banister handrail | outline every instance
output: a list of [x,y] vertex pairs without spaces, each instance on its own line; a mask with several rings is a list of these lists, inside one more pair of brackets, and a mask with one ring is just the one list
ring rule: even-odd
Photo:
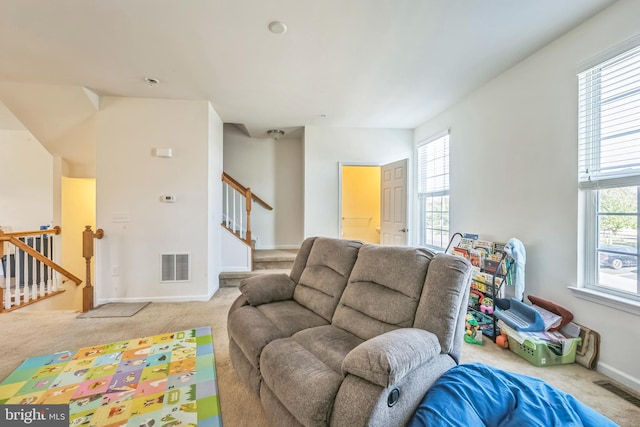
[[222,174],[222,181],[228,184],[237,191],[245,195],[249,194],[249,197],[255,201],[263,207],[268,210],[273,210],[273,207],[272,207],[262,199],[253,193],[252,192],[248,193],[246,192],[250,189],[241,184],[236,180],[226,173],[224,171]]
[[[82,280],[77,277],[56,263],[52,261],[33,248],[21,241],[18,237],[10,236],[6,233],[2,233],[0,229],[0,241],[7,241],[24,251],[26,253],[35,258],[39,261],[68,278],[78,285],[82,284]],[[23,233],[11,233],[16,234],[23,235]]]
[[20,237],[33,236],[47,234],[53,234],[60,235],[61,229],[58,225],[49,229],[43,229],[30,231],[12,232],[4,232],[0,228],[0,236],[16,237]]
[[16,310],[63,293],[66,289],[59,287],[60,275],[80,286],[82,280],[64,268],[54,261],[54,235],[61,234],[61,228],[57,226],[52,228],[30,231],[6,232],[0,226],[0,256],[2,260],[2,279],[0,285],[0,312],[4,313]]

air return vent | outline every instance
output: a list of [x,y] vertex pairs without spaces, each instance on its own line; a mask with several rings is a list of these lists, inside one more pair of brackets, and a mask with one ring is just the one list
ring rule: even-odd
[[594,383],[602,387],[618,396],[636,406],[640,408],[640,398],[623,389],[617,385],[609,381],[605,380],[595,380]]
[[185,282],[190,280],[190,253],[163,253],[161,256],[161,282]]

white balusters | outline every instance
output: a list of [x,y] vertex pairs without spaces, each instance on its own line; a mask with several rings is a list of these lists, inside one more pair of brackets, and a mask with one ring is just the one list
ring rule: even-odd
[[11,292],[11,278],[12,274],[11,261],[11,252],[8,244],[6,244],[3,252],[5,255],[5,262],[4,266],[3,271],[5,278],[4,301],[3,302],[5,309],[9,309],[11,306],[12,295]]
[[[56,292],[58,289],[56,277],[52,268],[47,268],[48,277],[46,279],[49,286],[50,292]],[[49,259],[53,259],[53,236],[46,236],[45,240],[47,247],[47,254]]]
[[[223,225],[244,241],[248,243],[251,238],[251,226],[250,219],[251,201],[253,197],[250,188],[246,188],[230,177],[226,174],[223,174],[223,198],[222,202],[223,208]],[[273,209],[260,200],[264,207],[270,210]]]
[[61,275],[78,285],[82,283],[80,279],[65,269],[54,261],[53,241],[55,235],[61,234],[59,227],[54,227],[50,230],[42,230],[6,233],[0,227],[0,255],[2,255],[3,269],[0,279],[0,310],[10,311],[63,291],[59,285]]
[[235,233],[239,235],[242,239],[246,239],[246,218],[247,214],[245,208],[246,203],[244,194],[238,191],[225,182],[223,182],[223,224]]

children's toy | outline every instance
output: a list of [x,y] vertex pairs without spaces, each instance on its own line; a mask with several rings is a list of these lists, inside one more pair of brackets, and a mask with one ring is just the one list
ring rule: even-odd
[[478,322],[472,314],[466,314],[465,325],[465,332],[464,341],[468,343],[473,344],[482,345],[482,332],[479,328]]
[[494,311],[494,304],[492,299],[488,297],[483,297],[483,298],[479,300],[481,312],[484,313],[491,315]]
[[508,326],[517,331],[526,331],[537,332],[545,330],[545,323],[540,313],[532,307],[512,297],[510,304],[510,308],[507,310],[496,310],[494,314],[497,318],[501,320]]
[[469,306],[475,306],[479,304],[479,300],[484,296],[479,291],[472,289],[471,291],[470,289],[469,300]]
[[502,348],[506,349],[510,348],[509,347],[508,337],[504,331],[501,331],[501,335],[496,338],[496,345],[497,345]]

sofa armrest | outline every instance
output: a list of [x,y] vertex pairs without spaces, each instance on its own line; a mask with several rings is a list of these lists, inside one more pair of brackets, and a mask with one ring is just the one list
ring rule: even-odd
[[351,374],[360,377],[385,388],[396,383],[416,368],[426,363],[442,351],[437,336],[430,332],[415,328],[405,328],[388,332],[368,340],[359,345],[347,354],[342,364],[343,375]]
[[250,305],[255,306],[272,302],[292,299],[296,283],[286,274],[281,273],[279,274],[266,274],[245,279],[239,284],[239,289]]

